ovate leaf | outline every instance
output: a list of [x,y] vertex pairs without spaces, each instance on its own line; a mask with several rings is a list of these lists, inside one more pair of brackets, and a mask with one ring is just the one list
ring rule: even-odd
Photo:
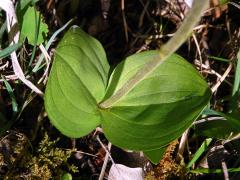
[[166,146],[164,147],[163,147],[159,149],[147,151],[144,151],[144,153],[148,158],[149,159],[150,159],[152,163],[156,164],[160,163],[159,162],[162,158],[166,149],[167,149],[167,146]]
[[[127,95],[123,96],[120,100],[113,104],[111,108],[107,109],[101,111],[103,117],[102,124],[103,129],[106,136],[112,143],[123,148],[134,150],[139,150],[148,151],[158,149],[165,146],[173,140],[179,137],[192,123],[196,119],[208,102],[211,95],[211,92],[207,84],[195,69],[189,63],[179,56],[174,54],[165,61],[144,79],[135,86]],[[123,86],[147,61],[158,57],[158,51],[149,51],[130,56],[124,61],[118,65],[112,74],[105,99],[109,98]]]
[[107,78],[109,67],[104,50],[99,42],[84,32],[80,28],[73,26],[66,34],[59,44],[56,50],[55,57],[46,89],[45,98],[45,106],[49,117],[54,126],[64,134],[70,137],[80,137],[87,134],[100,124],[100,115],[98,110],[97,103],[99,101],[104,97],[107,84]]

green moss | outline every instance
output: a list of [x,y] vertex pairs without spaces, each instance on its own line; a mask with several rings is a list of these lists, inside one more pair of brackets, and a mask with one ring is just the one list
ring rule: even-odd
[[[70,157],[72,153],[72,150],[68,150],[56,147],[56,143],[57,143],[59,139],[52,141],[49,138],[47,134],[46,133],[44,137],[42,140],[36,150],[32,153],[27,153],[18,165],[17,167],[18,169],[22,169],[23,170],[19,172],[18,173],[16,168],[15,168],[7,174],[4,178],[7,179],[17,179],[21,178],[26,179],[39,179],[43,180],[52,179],[60,179],[60,177],[64,174],[66,170],[74,173],[78,171],[77,167],[73,165],[71,165],[67,162]],[[62,169],[64,166],[64,170]]]

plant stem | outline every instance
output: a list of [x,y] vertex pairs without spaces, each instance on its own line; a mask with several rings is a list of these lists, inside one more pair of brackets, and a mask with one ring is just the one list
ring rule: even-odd
[[109,108],[115,103],[118,101],[131,90],[143,79],[150,73],[152,72],[161,64],[182,45],[189,36],[191,34],[192,30],[199,20],[202,14],[207,7],[209,2],[208,0],[195,0],[193,5],[187,16],[182,24],[173,37],[164,45],[159,49],[159,55],[154,57],[145,64],[141,69],[137,71],[137,73],[130,78],[116,93],[106,100],[99,104],[99,108],[105,109]]

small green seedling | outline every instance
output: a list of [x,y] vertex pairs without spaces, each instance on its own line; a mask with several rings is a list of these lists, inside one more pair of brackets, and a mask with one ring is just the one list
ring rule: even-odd
[[[45,93],[45,105],[47,113],[53,125],[65,135],[69,137],[78,138],[88,134],[98,126],[102,127],[105,135],[109,141],[120,147],[133,150],[142,151],[149,157],[152,162],[158,163],[160,156],[167,145],[172,141],[179,137],[192,123],[197,118],[208,102],[211,95],[211,92],[207,84],[198,72],[188,62],[178,55],[170,53],[165,61],[162,61],[158,50],[149,51],[136,54],[128,57],[117,66],[109,77],[109,65],[102,45],[95,39],[87,34],[78,27],[73,26],[65,35],[57,47],[55,57]],[[180,41],[184,41],[181,36]]]

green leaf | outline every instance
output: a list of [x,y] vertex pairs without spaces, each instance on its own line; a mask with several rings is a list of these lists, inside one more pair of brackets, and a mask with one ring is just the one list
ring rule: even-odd
[[228,120],[210,120],[212,121],[208,121],[201,123],[195,125],[195,129],[194,133],[197,135],[198,135],[215,138],[221,139],[225,139],[225,138],[229,137],[230,134],[234,132],[234,133],[238,133],[239,129],[238,131]]
[[[240,118],[240,114],[237,112],[227,113],[227,114],[222,112],[216,111],[212,109],[208,108],[205,108],[202,114],[206,116],[215,116],[215,118],[218,118],[219,115],[219,119],[212,120],[203,122],[204,123],[196,123],[195,129],[195,133],[198,135],[201,135],[209,137],[222,138],[227,138],[230,134],[231,133],[239,133],[240,121],[239,116]],[[224,119],[220,118],[223,117]]]
[[159,163],[159,162],[162,158],[166,149],[167,149],[167,146],[166,146],[164,147],[163,147],[159,149],[147,151],[144,151],[144,153],[152,163],[156,164],[155,165]]
[[37,11],[36,11],[34,7],[30,7],[30,5],[24,14],[23,13],[22,21],[20,21],[21,25],[21,34],[20,38],[22,42],[27,36],[28,41],[31,45],[35,45],[35,44],[39,45],[39,44],[44,42],[44,37],[48,32],[48,28],[47,24],[44,23],[41,14]]
[[236,112],[225,114],[221,112],[218,112],[218,114],[227,119],[230,124],[231,122],[231,124],[235,129],[236,130],[239,132],[240,124],[240,113],[238,112]]
[[228,122],[232,128],[239,132],[240,124],[240,114],[238,112],[226,113],[228,114],[221,112],[212,110],[212,112],[214,112],[218,114],[220,116],[224,117]]
[[97,105],[98,101],[102,100],[105,94],[107,83],[107,79],[109,67],[104,50],[99,42],[84,32],[79,27],[73,26],[66,34],[57,47],[55,57],[46,89],[45,98],[45,106],[49,117],[54,126],[64,134],[70,137],[81,137],[91,132],[94,128],[100,124],[100,116]]
[[198,160],[201,155],[205,152],[212,141],[212,138],[207,138],[209,139],[205,139],[203,143],[202,143],[200,147],[194,155],[190,162],[188,163],[187,168],[189,168]]
[[[193,67],[186,61],[178,55],[172,55],[164,62],[144,79],[135,86],[128,94],[124,96],[110,108],[101,110],[102,116],[102,127],[107,138],[114,144],[120,147],[135,150],[140,150],[147,151],[157,149],[166,145],[180,136],[192,123],[196,119],[208,102],[211,95],[211,92],[207,84]],[[134,74],[150,59],[159,58],[158,51],[149,51],[130,56],[124,61],[118,65],[112,74],[105,99],[111,96],[122,87],[129,78]]]

